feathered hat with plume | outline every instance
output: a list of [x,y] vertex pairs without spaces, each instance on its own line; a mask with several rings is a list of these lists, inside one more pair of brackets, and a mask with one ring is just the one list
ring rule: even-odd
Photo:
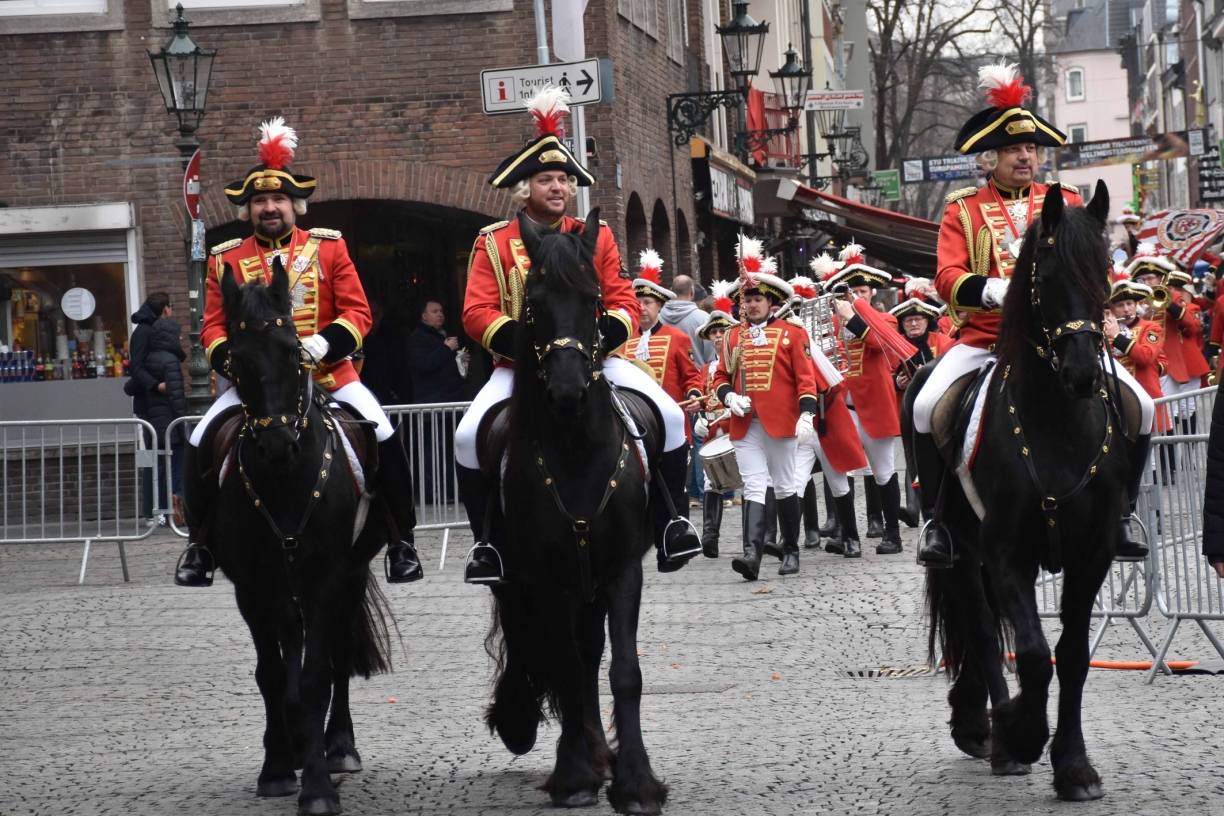
[[253,196],[262,193],[282,193],[296,199],[305,199],[314,192],[318,182],[312,177],[294,174],[289,169],[289,164],[293,161],[298,143],[296,130],[286,125],[283,117],[277,116],[261,123],[259,128],[260,134],[257,144],[259,163],[248,171],[245,177],[226,186],[224,192],[229,201],[239,207],[246,205]]
[[822,252],[821,254],[812,259],[809,263],[809,267],[816,281],[823,285],[830,279],[840,270],[841,266],[840,262],[828,254],[828,252]]
[[1110,304],[1126,300],[1144,301],[1152,297],[1153,291],[1150,286],[1124,278],[1113,282],[1109,299]]
[[1125,268],[1124,273],[1126,277],[1132,280],[1144,274],[1155,274],[1159,276],[1162,284],[1166,283],[1169,275],[1180,271],[1176,263],[1170,257],[1160,254],[1155,244],[1146,241],[1138,244],[1135,254]]
[[934,305],[919,297],[910,297],[888,311],[900,321],[907,317],[921,315],[935,322],[946,309],[946,307]]
[[663,260],[655,250],[648,248],[641,251],[639,255],[639,275],[633,282],[634,291],[636,295],[654,297],[665,303],[676,298],[675,292],[664,287],[661,282],[661,271],[663,264]]
[[1026,85],[1015,64],[995,64],[981,67],[978,72],[979,87],[985,91],[988,107],[973,115],[962,127],[956,138],[955,147],[960,153],[970,154],[1022,143],[1031,143],[1043,146],[1059,146],[1065,143],[1067,137],[1049,122],[1024,106],[1032,94],[1032,88]]
[[711,283],[711,293],[713,297],[713,306],[705,322],[698,330],[698,336],[704,339],[709,339],[709,332],[720,328],[726,330],[737,323],[733,315],[733,305],[732,295],[737,286],[737,282],[716,280]]
[[762,294],[779,304],[786,303],[794,294],[792,287],[777,274],[776,260],[765,255],[762,241],[740,234],[736,249],[736,254],[740,272],[737,290],[741,297],[751,292]]
[[489,178],[488,183],[497,188],[510,188],[520,181],[541,172],[552,171],[563,171],[574,178],[579,186],[591,186],[595,179],[572,154],[563,142],[565,134],[563,117],[569,113],[569,92],[563,89],[547,85],[525,104],[534,124],[535,134],[527,144],[507,157]]
[[892,281],[891,275],[885,271],[866,264],[863,247],[851,241],[840,252],[841,270],[828,280],[827,285],[830,289],[843,285],[851,287],[865,285],[875,287],[884,287],[890,285]]
[[1117,221],[1122,224],[1139,224],[1143,221],[1142,216],[1135,212],[1133,208],[1129,206],[1124,206]]

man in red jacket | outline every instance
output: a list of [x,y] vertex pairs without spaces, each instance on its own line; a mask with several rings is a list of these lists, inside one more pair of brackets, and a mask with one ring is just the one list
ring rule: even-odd
[[[465,571],[466,582],[494,585],[505,580],[501,558],[493,542],[485,541],[484,518],[491,488],[479,470],[477,435],[481,419],[492,406],[510,397],[513,381],[514,336],[523,307],[524,284],[531,265],[516,220],[492,223],[480,231],[470,256],[463,314],[464,331],[493,355],[496,367],[455,430],[455,449],[459,485],[475,540]],[[526,104],[537,124],[537,137],[505,159],[488,180],[493,187],[510,190],[514,200],[522,205],[522,215],[540,225],[568,233],[598,228],[594,262],[606,311],[598,323],[605,353],[622,345],[636,330],[640,307],[627,275],[622,276],[620,253],[610,229],[565,215],[578,186],[591,186],[595,179],[570,153],[562,139],[561,117],[568,112],[565,93],[548,87]],[[648,373],[625,359],[606,357],[601,371],[613,384],[639,392],[653,402],[664,422],[664,452],[657,467],[677,513],[669,513],[661,495],[652,496],[660,572],[677,570],[701,550],[700,538],[681,510],[688,510],[685,487],[688,465],[687,424],[685,414]]]
[[[238,219],[253,222],[254,234],[244,239],[235,239],[213,247],[207,268],[205,310],[201,341],[221,383],[229,383],[228,341],[221,282],[228,274],[240,285],[255,281],[270,282],[274,263],[279,263],[289,275],[292,313],[304,357],[314,364],[314,384],[374,423],[379,447],[379,474],[383,499],[397,526],[400,538],[387,544],[387,579],[393,583],[413,581],[424,576],[412,542],[415,523],[411,470],[392,424],[371,392],[361,382],[348,356],[358,350],[371,324],[370,310],[358,275],[339,231],[317,227],[307,232],[295,226],[296,217],[306,212],[306,199],[316,188],[316,179],[291,173],[288,168],[297,144],[297,134],[278,117],[261,124],[260,163],[224,190],[227,197],[238,209]],[[209,586],[212,580],[213,558],[208,549],[191,541],[176,570],[175,583],[184,586]],[[216,416],[241,403],[235,389],[224,390],[192,432],[190,444],[199,447]]]
[[[931,517],[919,547],[918,562],[928,566],[949,566],[954,556],[948,531],[940,520],[936,499],[947,471],[931,436],[931,418],[938,400],[960,376],[979,370],[995,359],[993,348],[998,336],[1001,308],[1027,227],[1040,213],[1046,195],[1062,195],[1067,205],[1082,206],[1082,198],[1069,188],[1039,183],[1034,178],[1041,146],[1058,147],[1066,136],[1023,104],[1032,91],[1011,65],[983,67],[978,73],[990,106],[971,117],[959,131],[955,147],[963,154],[979,153],[978,164],[990,174],[983,187],[968,187],[949,194],[938,237],[935,287],[952,314],[967,313],[959,328],[958,341],[940,359],[915,399],[913,448],[920,481],[924,515]],[[1136,468],[1131,472],[1130,501],[1134,505],[1150,438],[1154,404],[1137,383],[1132,384],[1143,410]],[[1128,518],[1121,521],[1125,532],[1118,551],[1137,560],[1146,556],[1146,546],[1130,541]]]
[[[1104,318],[1102,329],[1112,355],[1154,400],[1162,396],[1160,379],[1165,360],[1161,339],[1161,326],[1151,321],[1140,318],[1138,307],[1152,296],[1152,289],[1144,284],[1124,279],[1113,283],[1110,300],[1110,311]],[[1155,421],[1157,430],[1165,431],[1170,428],[1167,411],[1161,406]]]

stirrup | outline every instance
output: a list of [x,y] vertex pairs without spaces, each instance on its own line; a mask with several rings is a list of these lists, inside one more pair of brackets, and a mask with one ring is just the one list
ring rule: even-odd
[[929,562],[922,559],[923,545],[926,539],[926,534],[930,526],[937,523],[937,519],[931,518],[923,524],[919,532],[919,543],[916,554],[916,563],[920,566],[927,568],[942,569],[948,569],[953,567],[957,559],[954,541],[949,533],[948,537],[949,549],[948,558],[937,562],[933,561]]
[[[191,588],[207,588],[213,585],[216,563],[215,558],[208,547],[202,544],[189,543],[188,546],[181,552],[176,562],[175,571],[175,585]],[[206,554],[213,567],[202,572],[202,583],[186,583],[178,581],[178,575],[182,567],[183,562],[187,555],[194,548]]]
[[[498,550],[490,544],[477,541],[469,550],[466,556],[464,582],[471,584],[496,585],[505,581],[505,572],[504,563]],[[491,551],[496,558],[497,564],[497,575],[483,576],[471,576],[468,569],[473,562],[475,553],[483,548]]]
[[[1113,560],[1117,563],[1142,563],[1146,562],[1151,553],[1151,542],[1148,529],[1136,513],[1131,513],[1119,521],[1123,523],[1137,525],[1141,533],[1141,541],[1135,541],[1146,549],[1146,553],[1141,557],[1121,556],[1116,552]],[[1119,544],[1127,544],[1126,539]]]
[[[674,562],[680,560],[687,560],[702,552],[700,537],[690,520],[681,516],[677,516],[669,521],[664,529],[659,549],[660,558],[665,562]],[[695,543],[673,552],[668,548],[669,534],[677,524],[688,528],[688,536],[683,530],[674,536],[674,540],[681,540],[690,536]]]

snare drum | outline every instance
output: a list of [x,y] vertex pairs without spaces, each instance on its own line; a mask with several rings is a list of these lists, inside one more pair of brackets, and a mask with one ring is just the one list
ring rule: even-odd
[[723,434],[701,446],[699,450],[703,468],[709,481],[712,490],[721,493],[743,487],[743,481],[739,471],[730,434]]

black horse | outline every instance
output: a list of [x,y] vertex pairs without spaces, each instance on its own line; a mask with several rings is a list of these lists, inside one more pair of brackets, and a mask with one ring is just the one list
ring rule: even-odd
[[[349,710],[349,678],[390,670],[386,603],[368,566],[386,538],[381,516],[372,513],[356,542],[352,541],[361,498],[345,461],[339,417],[324,409],[314,394],[309,370],[302,365],[285,270],[277,260],[270,287],[254,282],[241,287],[226,273],[222,285],[233,382],[242,400],[241,424],[233,447],[206,438],[199,451],[188,445],[184,468],[188,519],[235,588],[238,607],[251,632],[257,655],[256,680],[265,703],[264,762],[256,784],[258,796],[288,796],[299,789],[295,769],[302,768],[299,813],[332,814],[340,812],[339,797],[328,773],[359,771],[361,766]],[[227,423],[220,419],[210,430],[210,437],[227,434]],[[216,510],[202,518],[195,509],[215,505]]]
[[[643,576],[641,560],[653,543],[644,469],[629,431],[616,411],[612,387],[601,374],[601,339],[596,328],[602,298],[592,262],[600,225],[596,209],[578,234],[539,230],[521,215],[523,241],[532,261],[516,343],[514,386],[501,436],[505,441],[504,510],[492,513],[505,538],[503,550],[508,583],[494,587],[494,621],[486,645],[497,664],[493,699],[486,712],[486,722],[514,755],[531,750],[546,709],[562,723],[554,770],[545,786],[555,804],[568,807],[592,804],[610,769],[609,801],[620,813],[659,814],[668,789],[653,774],[641,734],[640,701],[642,686],[636,639]],[[611,752],[600,718],[598,672],[605,644],[605,620],[612,647],[610,675],[618,750]],[[488,475],[498,472],[502,459],[497,420],[489,419],[482,455]],[[650,416],[645,444],[651,455],[661,451],[661,422]],[[642,404],[627,395],[640,413]]]
[[[970,755],[990,758],[994,774],[1027,773],[1050,737],[1046,709],[1053,666],[1037,610],[1034,585],[1040,567],[1064,573],[1061,619],[1064,628],[1055,650],[1060,687],[1057,727],[1051,747],[1055,791],[1062,800],[1089,800],[1102,796],[1101,780],[1087,758],[1081,726],[1081,698],[1089,664],[1090,613],[1117,544],[1131,451],[1124,434],[1126,416],[1119,414],[1119,389],[1103,381],[1101,319],[1106,308],[1109,265],[1104,234],[1109,192],[1099,181],[1092,202],[1083,208],[1066,207],[1056,188],[1045,198],[1039,219],[1028,228],[1003,306],[998,359],[981,424],[981,444],[971,474],[984,514],[980,521],[954,477],[944,480],[943,515],[961,555],[951,570],[928,569],[927,580],[931,660],[941,651],[950,677],[951,732],[957,746]],[[1010,700],[1001,665],[1001,652],[1013,637],[1020,693]],[[917,388],[909,388],[904,411],[908,427]],[[919,388],[930,371],[920,371]]]

